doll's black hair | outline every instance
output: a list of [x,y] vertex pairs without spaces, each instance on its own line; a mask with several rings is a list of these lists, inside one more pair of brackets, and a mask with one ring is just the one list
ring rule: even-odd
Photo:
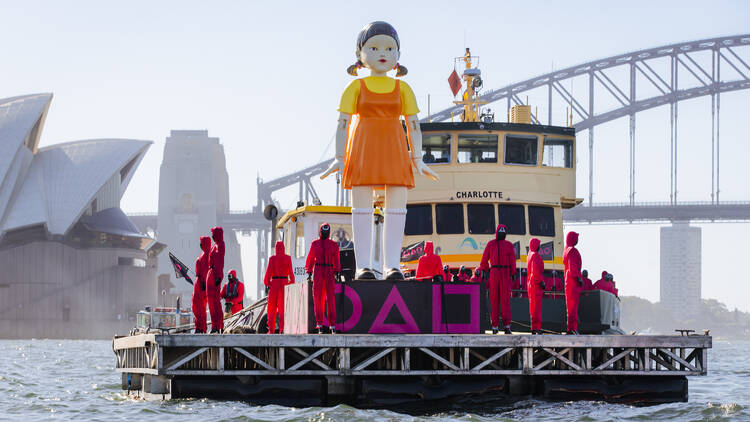
[[[361,50],[366,41],[371,38],[378,35],[386,35],[392,37],[396,41],[397,47],[400,51],[400,41],[397,33],[394,27],[385,21],[376,21],[366,25],[360,32],[357,39],[356,50],[357,61],[352,65],[347,68],[347,73],[353,76],[357,76],[357,70],[363,66],[363,65],[359,58]],[[408,72],[407,68],[397,63],[397,72],[396,76],[405,76]]]

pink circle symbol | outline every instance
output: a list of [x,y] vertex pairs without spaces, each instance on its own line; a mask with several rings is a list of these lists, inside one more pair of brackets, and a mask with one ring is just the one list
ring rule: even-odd
[[356,291],[350,287],[337,283],[335,287],[335,293],[341,293],[344,288],[344,296],[350,300],[352,304],[352,313],[350,317],[342,323],[336,323],[336,329],[343,333],[346,332],[345,327],[352,328],[358,324],[362,314],[362,303],[360,298]]

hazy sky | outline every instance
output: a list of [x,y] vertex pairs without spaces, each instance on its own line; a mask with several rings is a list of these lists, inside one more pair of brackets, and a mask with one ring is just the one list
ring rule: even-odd
[[[158,173],[165,139],[171,129],[206,129],[223,143],[230,175],[231,209],[248,209],[255,205],[255,177],[274,178],[329,157],[341,90],[352,79],[344,71],[353,61],[355,36],[364,24],[374,20],[388,20],[400,33],[402,52],[401,63],[409,68],[408,81],[416,93],[424,116],[430,93],[432,110],[444,109],[452,100],[446,80],[453,67],[453,60],[468,45],[480,59],[486,88],[496,88],[559,68],[620,53],[682,41],[750,32],[750,3],[743,1],[673,1],[585,2],[407,2],[377,1],[307,2],[73,1],[0,2],[0,98],[40,92],[55,93],[40,145],[92,138],[129,138],[155,141],[121,202],[126,212],[157,210]],[[586,226],[575,226],[580,233],[584,266],[597,275],[604,267],[614,273],[621,292],[658,300],[659,225]],[[741,246],[750,234],[747,224],[703,224],[703,295],[750,312],[750,278],[738,264],[745,259]],[[710,189],[710,100],[704,97],[679,105],[679,200],[709,200]],[[638,115],[637,164],[637,201],[668,201],[669,143],[668,109],[661,108]],[[722,200],[750,200],[746,159],[748,92],[735,92],[722,96]],[[595,201],[623,202],[628,196],[628,121],[621,119],[596,129]],[[578,160],[580,197],[587,196],[587,134],[581,133]],[[251,282],[254,274],[254,241],[242,238],[246,279]],[[317,184],[325,202],[332,201],[333,179]],[[564,103],[553,109],[555,124],[564,124]],[[284,206],[293,204],[296,188],[278,196]],[[603,99],[597,108],[609,109],[612,100]],[[532,95],[531,105],[543,103]]]

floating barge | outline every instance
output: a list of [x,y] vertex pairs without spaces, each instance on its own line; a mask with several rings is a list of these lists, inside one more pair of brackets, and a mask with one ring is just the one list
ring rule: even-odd
[[[579,310],[580,330],[591,335],[487,335],[489,320],[486,288],[479,283],[428,281],[352,281],[357,267],[353,251],[350,209],[344,202],[334,207],[300,205],[277,220],[271,239],[280,237],[291,256],[297,283],[285,287],[284,335],[257,334],[267,327],[262,300],[228,319],[229,334],[134,334],[113,339],[116,368],[122,375],[122,389],[145,398],[213,398],[298,406],[330,405],[343,402],[360,407],[389,407],[418,404],[437,409],[446,404],[468,402],[475,411],[479,402],[534,396],[555,400],[597,400],[643,404],[688,401],[688,377],[706,375],[711,336],[671,336],[623,335],[619,325],[619,298],[602,290],[584,293]],[[497,122],[476,91],[483,85],[467,48],[463,78],[461,122],[422,123],[424,161],[441,177],[437,183],[416,175],[415,188],[409,194],[401,262],[407,272],[415,270],[428,240],[451,272],[443,280],[453,279],[461,267],[473,269],[479,265],[485,245],[495,236],[496,223],[505,224],[516,255],[520,290],[526,285],[526,247],[533,236],[543,242],[539,252],[545,264],[544,279],[551,288],[564,271],[562,210],[574,207],[584,200],[576,197],[576,140],[571,118],[566,127],[541,125],[529,104],[508,105],[508,122]],[[339,244],[344,282],[335,284],[338,335],[309,334],[314,325],[310,283],[303,281],[305,257],[323,222],[331,224],[331,237]],[[547,291],[543,302],[542,328],[549,331],[564,330],[566,314],[560,291]],[[382,266],[382,214],[375,210],[371,261],[375,268]],[[514,331],[528,328],[528,300],[522,296],[511,299]],[[375,205],[382,206],[383,196],[376,196]]]
[[310,335],[226,334],[219,335],[171,334],[142,334],[114,338],[113,343],[117,372],[122,373],[122,389],[140,397],[161,399],[180,398],[212,398],[300,406],[325,405],[345,403],[363,407],[391,406],[416,402],[527,396],[566,400],[593,400],[645,404],[688,401],[688,376],[707,375],[708,349],[712,347],[712,336],[586,335],[554,335],[420,334],[414,335],[362,334]]

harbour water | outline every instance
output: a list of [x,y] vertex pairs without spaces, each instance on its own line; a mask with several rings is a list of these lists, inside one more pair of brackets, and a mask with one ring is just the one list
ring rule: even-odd
[[0,420],[39,420],[43,419],[113,421],[124,420],[185,421],[189,420],[276,421],[286,420],[307,421],[352,421],[367,420],[412,421],[464,420],[469,421],[515,420],[564,421],[649,420],[750,420],[750,361],[748,353],[750,341],[714,339],[713,348],[709,352],[709,375],[704,377],[690,377],[690,402],[643,407],[595,402],[556,402],[531,399],[505,403],[495,403],[481,407],[467,406],[437,410],[433,407],[398,412],[390,410],[361,410],[346,406],[298,408],[278,406],[259,406],[251,403],[218,401],[199,399],[148,402],[128,397],[121,389],[119,374],[114,372],[114,358],[109,341],[33,340],[0,340]]

